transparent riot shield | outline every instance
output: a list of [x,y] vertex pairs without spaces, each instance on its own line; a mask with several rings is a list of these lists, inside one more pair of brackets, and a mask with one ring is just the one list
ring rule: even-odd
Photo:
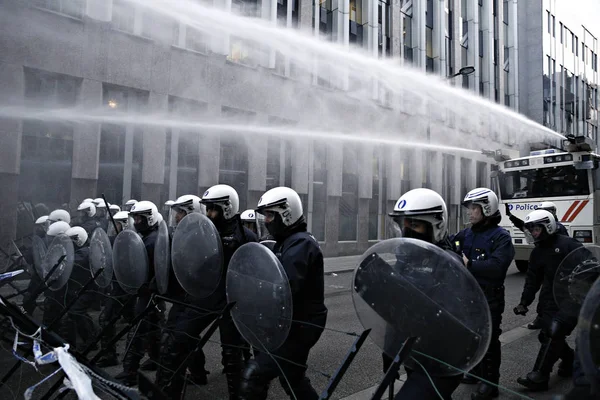
[[283,344],[287,337],[291,326],[292,318],[292,295],[287,275],[280,262],[270,249],[258,243],[251,242],[241,246],[234,254],[229,264],[226,279],[227,302],[236,302],[231,313],[235,324],[242,336],[254,347],[262,351],[274,351]]
[[166,223],[163,219],[159,224],[157,240],[156,241],[154,253],[154,267],[155,277],[159,293],[165,295],[167,292],[169,284],[169,279],[171,267],[171,254],[169,234],[168,228]]
[[276,243],[276,241],[272,240],[264,240],[259,243],[269,248],[272,252],[273,251]]
[[111,244],[107,233],[101,228],[96,228],[92,234],[90,241],[89,258],[91,273],[94,275],[103,268],[103,272],[97,277],[95,282],[99,287],[104,288],[110,285],[113,275],[113,253]]
[[205,298],[214,293],[220,282],[223,272],[223,256],[221,239],[217,229],[207,216],[199,213],[190,213],[179,222],[173,236],[171,251],[171,260],[174,273],[179,283],[188,294],[198,298]]
[[563,259],[556,272],[554,279],[553,290],[555,300],[561,311],[572,317],[578,317],[583,302],[590,289],[600,274],[600,247],[595,245],[580,247],[572,251]]
[[[457,375],[457,371],[428,357],[433,357],[457,368],[469,370],[482,359],[489,345],[491,334],[491,317],[485,296],[479,285],[456,256],[424,241],[405,238],[395,238],[383,241],[368,249],[363,255],[353,277],[353,301],[358,317],[365,329],[372,329],[370,337],[388,356],[394,357],[406,339],[413,337],[418,338],[411,355],[422,364],[430,375],[437,376]],[[421,369],[410,357],[405,363],[409,367]]]
[[43,279],[44,274],[42,264],[46,254],[47,250],[46,244],[40,237],[36,236],[32,236],[32,254],[33,258],[34,270],[39,278]]
[[42,279],[45,279],[52,269],[58,262],[62,256],[66,256],[60,264],[54,271],[50,277],[46,280],[46,284],[51,291],[56,291],[62,288],[68,281],[72,273],[74,260],[74,248],[72,240],[66,234],[58,234],[52,241],[42,262]]
[[115,276],[117,281],[124,291],[130,294],[136,294],[138,290],[143,284],[148,282],[149,274],[149,267],[148,258],[145,246],[141,238],[135,231],[127,229],[119,233],[115,239],[113,246],[113,267]]
[[595,388],[597,393],[600,388],[600,279],[597,279],[590,289],[581,307],[578,323],[577,348],[582,367],[586,376]]

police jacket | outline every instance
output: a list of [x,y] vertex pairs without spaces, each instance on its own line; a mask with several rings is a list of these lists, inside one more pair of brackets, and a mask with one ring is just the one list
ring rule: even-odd
[[154,278],[154,252],[157,236],[158,238],[158,224],[156,224],[148,229],[148,230],[142,233],[141,235],[148,257],[149,278],[150,280]]
[[311,321],[321,319],[327,314],[327,308],[324,303],[324,266],[323,255],[317,240],[307,231],[305,222],[301,222],[296,227],[277,238],[273,251],[281,263],[289,279],[292,294],[293,310],[293,319],[297,321]]
[[554,234],[537,243],[530,256],[528,269],[523,291],[521,298],[521,304],[528,306],[534,301],[536,294],[541,287],[539,302],[543,304],[544,313],[553,314],[558,311],[558,307],[554,299],[553,292],[553,284],[555,275],[558,268],[565,257],[573,250],[583,246],[581,243],[574,239],[563,235]]
[[470,228],[465,229],[455,235],[452,240],[455,246],[455,249],[458,254],[464,254],[468,259],[467,268],[475,278],[481,285],[503,285],[507,271],[514,257],[515,252],[510,235],[506,230],[498,226],[502,216],[498,212],[492,216],[487,218],[477,224],[475,224]]
[[[524,231],[524,225],[525,225],[524,221],[517,217],[511,214],[509,217],[510,221],[512,222],[514,226],[518,228],[519,230]],[[557,233],[561,235],[568,236],[570,235],[564,225],[557,220]]]
[[83,228],[88,234],[91,237],[92,234],[96,228],[100,227],[100,225],[96,219],[94,218],[86,218],[81,220],[78,224],[73,226],[79,226]]

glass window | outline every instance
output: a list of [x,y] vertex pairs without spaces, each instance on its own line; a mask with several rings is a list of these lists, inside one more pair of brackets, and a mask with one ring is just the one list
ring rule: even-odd
[[500,179],[500,186],[502,198],[506,199],[548,197],[555,197],[573,195],[588,195],[590,191],[588,179],[588,170],[578,170],[569,164],[568,166],[553,167],[506,172],[499,175]]
[[556,16],[552,15],[552,36],[555,37],[555,17]]
[[125,32],[134,33],[135,18],[135,14],[136,10],[135,5],[126,1],[122,0],[113,0],[112,11],[112,25],[114,29],[120,30]]
[[80,19],[83,17],[83,13],[85,8],[85,0],[34,0],[33,4],[38,7],[43,8],[64,14]]
[[272,188],[277,187],[281,185],[280,181],[281,165],[281,139],[274,137],[269,137],[267,143],[267,157],[266,180],[266,190],[270,190]]
[[562,45],[563,41],[563,25],[562,23],[558,23],[560,24],[560,42]]
[[503,22],[506,24],[510,23],[509,22],[509,5],[508,0],[504,0],[503,3]]
[[478,161],[476,165],[476,183],[477,187],[485,187],[487,186],[486,179],[486,163],[484,162],[480,162]]
[[426,26],[430,28],[433,28],[433,21],[434,17],[433,6],[433,0],[427,0],[426,19]]
[[353,241],[357,240],[358,214],[358,174],[357,167],[358,151],[357,146],[346,144],[343,149],[343,164],[342,187],[342,195],[340,199],[339,214],[339,230],[338,241]]
[[547,29],[548,33],[551,33],[551,15],[549,11],[547,11]]
[[372,197],[369,201],[369,215],[368,222],[369,226],[368,235],[368,240],[377,240],[378,238],[379,221],[380,217],[379,212],[379,206],[381,199],[379,190],[380,180],[380,166],[382,166],[382,151],[374,150],[372,166]]

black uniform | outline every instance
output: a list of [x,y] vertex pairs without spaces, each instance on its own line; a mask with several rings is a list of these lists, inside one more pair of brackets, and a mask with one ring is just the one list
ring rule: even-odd
[[98,220],[92,217],[87,217],[87,216],[81,218],[80,222],[72,226],[79,226],[86,230],[86,231],[90,237],[96,228],[101,227],[101,225]]
[[[184,294],[186,302],[208,311],[202,313],[181,305],[175,304],[171,308],[161,341],[159,368],[156,375],[156,384],[161,387],[167,396],[174,399],[179,398],[183,387],[184,375],[189,364],[192,374],[192,380],[205,372],[203,360],[193,359],[204,354],[196,350],[197,341],[201,333],[220,315],[220,311],[227,305],[226,292],[226,280],[227,268],[234,253],[240,246],[248,242],[256,242],[257,238],[252,231],[242,227],[239,214],[221,225],[220,233],[223,250],[224,266],[218,287],[212,295],[205,299],[200,300]],[[222,316],[219,325],[222,353],[222,360],[227,378],[229,394],[231,399],[237,399],[240,376],[243,365],[242,347],[246,345],[234,324],[230,314]]]
[[276,358],[255,349],[255,357],[249,361],[243,373],[239,399],[250,400],[266,399],[270,382],[278,376],[282,386],[290,398],[294,398],[293,393],[297,399],[318,399],[318,396],[305,374],[307,368],[306,364],[310,350],[318,341],[325,327],[327,316],[327,309],[324,303],[324,271],[323,256],[317,241],[306,230],[306,225],[303,221],[297,227],[278,239],[273,251],[282,264],[288,276],[292,293],[293,309],[293,322],[287,339],[279,348],[272,353]]
[[571,371],[574,355],[572,350],[568,345],[565,340],[575,327],[577,322],[575,317],[567,316],[561,313],[554,299],[553,290],[554,277],[560,264],[571,251],[583,246],[579,241],[563,235],[554,234],[537,243],[530,256],[529,266],[520,304],[527,307],[533,302],[536,294],[541,287],[539,302],[543,303],[542,327],[538,337],[541,344],[540,352],[533,369],[534,372],[539,371],[546,379],[559,357],[566,363],[559,368],[559,374],[563,368],[568,376]]
[[[132,383],[135,379],[140,362],[146,352],[147,352],[151,360],[157,361],[159,357],[159,348],[160,334],[164,319],[164,313],[165,307],[164,302],[157,302],[151,306],[151,310],[141,322],[137,330],[135,328],[129,331],[127,338],[129,349],[123,360],[123,373],[116,377],[122,379],[127,383]],[[149,271],[150,280],[152,280],[154,275],[154,251],[157,235],[158,237],[158,223],[141,234],[148,255]],[[139,294],[135,306],[135,315],[140,314],[148,305],[151,295],[149,290]]]
[[[500,377],[501,349],[500,340],[502,315],[505,308],[505,291],[504,282],[507,271],[514,257],[515,252],[510,235],[506,230],[498,226],[502,216],[498,212],[493,215],[456,234],[452,240],[458,254],[464,254],[468,259],[467,268],[479,283],[486,297],[490,310],[492,322],[492,334],[489,348],[480,364],[473,369],[475,374],[497,385]],[[496,388],[482,382],[477,393],[472,394],[473,399],[484,399],[498,392]]]

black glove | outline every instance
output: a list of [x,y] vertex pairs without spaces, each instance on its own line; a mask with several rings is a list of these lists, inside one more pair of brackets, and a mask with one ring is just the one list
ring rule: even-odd
[[506,215],[510,217],[512,215],[510,209],[510,205],[507,203],[505,203],[505,211]]
[[527,314],[528,310],[528,309],[525,305],[521,304],[520,304],[513,309],[515,310],[513,310],[516,315],[521,315],[525,316]]

